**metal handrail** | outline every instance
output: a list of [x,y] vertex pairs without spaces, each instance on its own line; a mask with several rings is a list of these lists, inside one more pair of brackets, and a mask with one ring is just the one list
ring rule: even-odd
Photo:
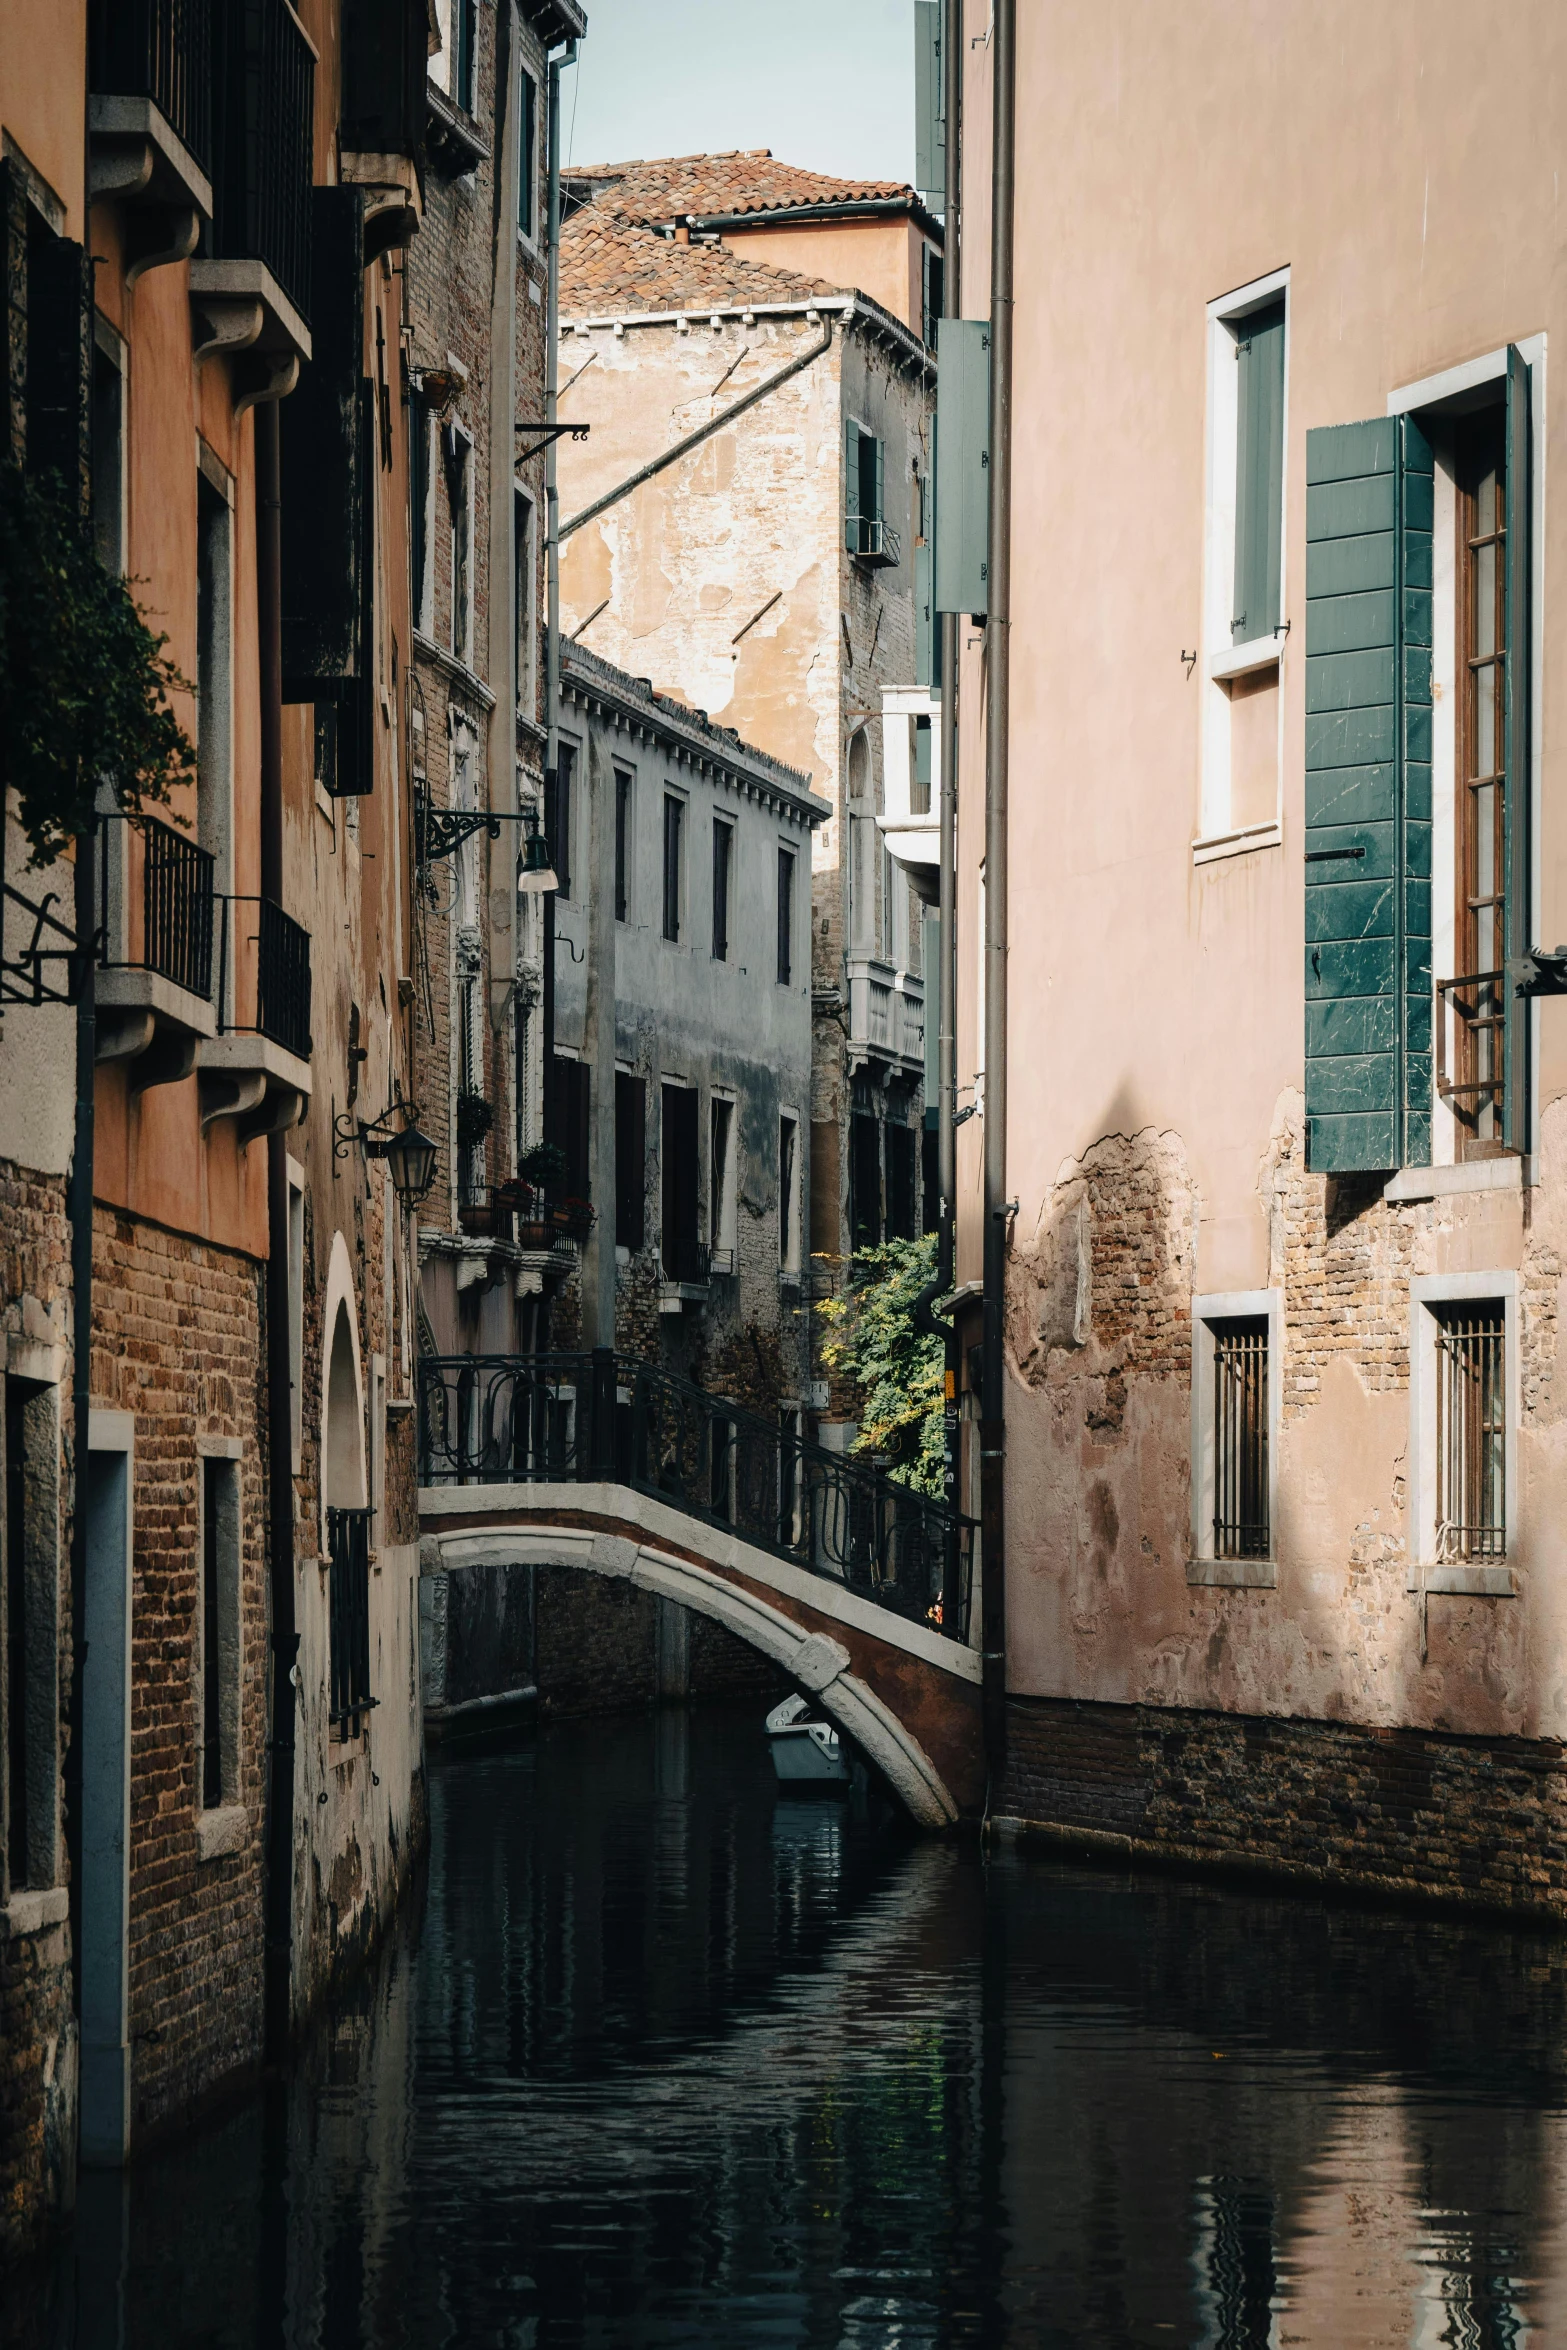
[[[1453,1016],[1463,1021],[1471,1036],[1484,1031],[1494,1035],[1505,1027],[1504,969],[1499,969],[1462,975],[1436,982],[1436,992],[1446,1005],[1450,999]],[[1452,1099],[1468,1096],[1492,1097],[1500,1106],[1505,1075],[1499,1067],[1490,1078],[1460,1081],[1448,1077],[1447,1019],[1439,1014],[1436,1025],[1436,1081],[1439,1098]],[[1496,1009],[1489,1012],[1472,1011],[1456,999],[1455,991],[1462,989],[1489,989]]]
[[524,1356],[427,1356],[418,1363],[419,1482],[427,1486],[605,1481],[626,1484],[733,1534],[908,1620],[925,1623],[962,1642],[967,1637],[973,1522],[867,1463],[800,1438],[764,1416],[650,1364],[604,1350]]
[[111,952],[109,911],[110,875],[107,855],[100,864],[99,962],[102,967],[143,969],[159,974],[190,993],[210,1002],[213,993],[214,889],[215,858],[187,835],[151,815],[109,810],[103,821],[122,821],[143,840],[141,952],[133,955],[128,937],[123,955]]
[[[75,929],[51,912],[51,907],[62,902],[59,891],[50,890],[39,900],[31,899],[7,880],[0,884],[0,1004],[34,1005],[75,1003],[77,997],[78,953]],[[22,910],[28,943],[8,952],[6,942],[6,913],[12,905]],[[46,978],[46,965],[57,962],[66,966],[59,982]]]

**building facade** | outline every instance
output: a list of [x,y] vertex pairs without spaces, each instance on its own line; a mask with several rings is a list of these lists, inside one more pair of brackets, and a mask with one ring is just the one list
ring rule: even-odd
[[[1017,13],[1006,1104],[1006,1599],[1008,1810],[1073,1838],[1560,1913],[1562,1408],[1557,1383],[1567,1034],[1547,947],[1562,931],[1559,779],[1551,731],[1563,542],[1548,495],[1561,399],[1547,360],[1561,297],[1551,227],[1567,44],[1552,10],[1520,8],[1477,53],[1456,9],[1422,15],[1417,107],[1398,26],[1335,7],[1248,13],[1220,4],[1165,24],[1079,8]],[[988,312],[991,69],[984,8],[966,8],[963,307]],[[964,649],[960,910],[971,941],[982,921],[984,683],[977,641]],[[982,1117],[960,1135],[961,1279],[980,1279]],[[960,1077],[983,1077],[984,1003],[965,989]]]
[[[577,1339],[657,1363],[769,1416],[803,1413],[810,1374],[808,1125],[811,1076],[810,866],[813,831],[829,814],[802,776],[576,645],[562,657],[561,768],[552,838],[555,865],[552,1051],[566,1189],[598,1204],[583,1259]],[[551,1341],[572,1344],[562,1309]]]
[[430,59],[425,232],[409,257],[405,321],[415,455],[411,525],[414,613],[411,741],[415,803],[414,1010],[420,1112],[442,1145],[437,1180],[419,1218],[420,1298],[435,1352],[530,1350],[545,1326],[549,1301],[571,1269],[573,1251],[526,1248],[500,1194],[543,1135],[545,920],[537,898],[516,888],[527,819],[541,828],[547,748],[545,681],[550,114],[563,55],[586,27],[576,0],[535,0],[498,9],[449,0]]
[[[8,800],[0,1118],[7,1158],[1,1315],[6,1333],[4,2088],[0,2088],[5,2250],[22,2249],[68,2198],[75,2161],[114,2168],[139,2141],[255,2071],[384,1926],[425,1832],[417,1657],[413,1239],[394,1152],[412,1096],[408,413],[401,368],[403,259],[421,216],[425,11],[272,1],[237,18],[190,9],[38,8],[19,0],[0,19],[8,461],[56,479],[102,563],[165,641],[192,771],[159,813],[126,814],[123,774],[104,783],[95,824],[51,870],[33,867]],[[73,1111],[71,1065],[85,1038],[92,1119]],[[86,1454],[72,1440],[71,1379],[87,1389]],[[88,937],[72,910],[77,865],[92,881]]]
[[[811,952],[816,1027],[810,1122],[811,1250],[824,1276],[855,1247],[924,1228],[921,1146],[925,1020],[920,903],[885,834],[930,823],[931,671],[926,517],[940,230],[910,188],[834,181],[755,152],[574,170],[566,186],[577,207],[562,230],[561,413],[591,426],[586,441],[561,446],[561,608],[564,633],[806,775],[832,809],[813,845]],[[929,844],[914,863],[921,888],[934,886]]]

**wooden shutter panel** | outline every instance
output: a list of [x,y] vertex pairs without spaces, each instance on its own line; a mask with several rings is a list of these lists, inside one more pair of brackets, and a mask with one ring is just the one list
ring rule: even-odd
[[1285,307],[1281,300],[1243,321],[1237,344],[1238,387],[1235,575],[1231,633],[1236,644],[1275,634],[1279,626],[1282,495]]
[[1429,1159],[1431,1071],[1430,880],[1431,452],[1417,424],[1405,416],[1307,433],[1305,1064],[1309,1165],[1318,1171],[1382,1170]]
[[[1517,347],[1509,347],[1506,402],[1506,586],[1504,854],[1507,920],[1506,959],[1511,966],[1530,951],[1532,925],[1529,820],[1532,779],[1530,749],[1532,622],[1531,603],[1530,372]],[[1503,1141],[1507,1148],[1523,1152],[1530,1147],[1530,1002],[1517,996],[1515,974],[1510,968],[1504,982],[1504,1050]]]
[[28,471],[36,477],[57,475],[69,509],[85,520],[91,502],[90,418],[91,334],[91,275],[81,244],[56,235],[35,213],[27,223],[26,342],[26,455]]
[[845,453],[845,546],[852,555],[860,551],[859,521],[860,517],[860,428],[852,419],[846,423]]
[[340,143],[347,150],[419,156],[424,138],[429,26],[428,0],[343,0],[341,42],[342,97]]
[[616,1138],[616,1243],[636,1252],[645,1244],[646,1136],[646,1092],[644,1079],[635,1073],[617,1072],[615,1080]]
[[943,319],[938,330],[937,426],[934,456],[935,524],[935,603],[938,613],[983,614],[988,607],[988,532],[990,337],[989,322]]
[[364,621],[369,585],[365,571],[366,466],[374,459],[362,429],[364,293],[364,193],[357,186],[314,189],[310,307],[314,319],[312,359],[302,364],[297,390],[280,406],[282,509],[281,516],[284,698],[295,702],[331,698],[343,681],[361,678],[370,662]]
[[934,210],[944,210],[946,166],[941,0],[915,0],[916,154],[915,186]]

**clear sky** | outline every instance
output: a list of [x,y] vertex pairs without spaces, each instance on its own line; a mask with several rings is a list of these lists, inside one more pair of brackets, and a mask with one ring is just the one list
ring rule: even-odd
[[911,180],[914,166],[914,20],[912,0],[585,0],[589,31],[576,65],[563,73],[562,160],[580,164],[764,146],[790,162],[846,177]]

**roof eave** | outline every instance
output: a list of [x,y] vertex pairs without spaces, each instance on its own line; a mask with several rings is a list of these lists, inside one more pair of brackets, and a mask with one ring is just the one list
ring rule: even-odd
[[838,223],[851,220],[908,217],[938,246],[944,242],[943,225],[914,197],[860,199],[800,204],[686,216],[692,230],[718,232],[775,225]]
[[587,31],[587,16],[578,0],[526,0],[526,12],[535,30],[548,48],[564,42],[583,40]]

